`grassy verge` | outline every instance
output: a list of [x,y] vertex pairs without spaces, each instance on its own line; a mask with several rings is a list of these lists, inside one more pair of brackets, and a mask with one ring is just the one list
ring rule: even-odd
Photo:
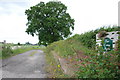
[[2,59],[2,44],[0,42],[0,59]]
[[[120,72],[119,68],[117,64],[118,64],[119,52],[114,51],[107,53],[102,53],[104,52],[99,53],[99,55],[98,56],[98,52],[91,47],[92,48],[89,48],[83,45],[83,42],[82,44],[79,37],[81,36],[76,35],[66,40],[63,40],[55,42],[50,45],[49,44],[45,50],[46,56],[46,58],[48,63],[50,67],[48,67],[48,73],[49,71],[52,75],[52,77],[54,77],[59,78],[61,74],[62,75],[65,75],[62,71],[61,67],[57,68],[58,65],[60,65],[58,61],[57,63],[52,53],[53,51],[60,56],[60,57],[73,60],[74,57],[74,61],[71,61],[71,63],[75,63],[73,62],[77,61],[77,64],[79,67],[75,77],[80,78],[116,78],[120,77],[118,75]],[[64,78],[69,78],[72,76],[61,76]],[[77,58],[75,57],[76,55],[77,57]],[[72,59],[71,58],[72,56]],[[60,71],[62,72],[59,72]]]
[[84,52],[85,55],[88,55],[94,53],[92,52],[96,53],[94,52],[96,51],[90,50],[87,48],[81,45],[81,44],[78,40],[77,42],[74,38],[72,39],[63,40],[56,42],[55,42],[48,46],[47,47],[45,50],[47,62],[49,67],[47,67],[47,71],[52,75],[49,77],[62,78],[71,78],[72,76],[64,74],[62,68],[60,67],[58,67],[58,65],[62,66],[59,64],[60,63],[56,61],[52,53],[53,52],[55,52],[56,55],[57,53],[60,57],[68,59],[71,61],[75,62],[79,59],[77,58],[76,58],[72,59],[74,58],[70,59],[68,58],[71,57],[75,56],[79,54],[79,52]]
[[46,70],[48,72],[48,76],[46,77],[53,78],[66,78],[70,76],[64,74],[62,69],[61,68],[60,64],[58,63],[60,62],[56,62],[56,60],[52,57],[55,57],[51,54],[53,53],[47,53],[46,56],[47,63]]
[[46,52],[48,53],[52,51],[53,51],[57,52],[59,56],[64,57],[66,57],[67,59],[67,57],[76,55],[76,54],[80,52],[78,51],[83,51],[84,53],[84,54],[88,55],[93,53],[93,54],[97,52],[94,50],[89,49],[84,46],[78,41],[73,38],[73,39],[62,40],[57,42],[52,43],[52,44],[47,47]]

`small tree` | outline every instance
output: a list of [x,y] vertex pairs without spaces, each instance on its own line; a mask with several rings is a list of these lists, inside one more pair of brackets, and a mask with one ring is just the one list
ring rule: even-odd
[[20,45],[20,42],[18,42],[18,45]]
[[71,31],[72,30],[74,30],[74,19],[71,19],[70,15],[66,12],[67,8],[63,3],[56,1],[51,1],[45,4],[44,2],[41,2],[38,4],[25,11],[25,13],[27,16],[28,21],[27,25],[28,27],[26,31],[27,33],[32,35],[33,37],[36,34],[38,36],[39,40],[39,44],[44,45],[50,44],[51,43],[55,41],[62,40],[72,34]]
[[24,43],[27,45],[28,45],[32,44],[29,42]]

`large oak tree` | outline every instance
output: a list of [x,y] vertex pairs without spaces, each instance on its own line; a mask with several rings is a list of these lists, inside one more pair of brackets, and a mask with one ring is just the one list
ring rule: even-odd
[[72,19],[70,15],[66,12],[67,8],[64,4],[58,1],[51,1],[47,3],[41,2],[40,3],[36,5],[31,7],[25,11],[25,13],[27,16],[27,20],[28,20],[27,24],[28,28],[26,30],[27,33],[32,35],[33,37],[35,34],[38,35],[39,40],[39,44],[46,45],[55,41],[62,40],[72,34],[72,32],[70,31],[74,30],[74,19]]

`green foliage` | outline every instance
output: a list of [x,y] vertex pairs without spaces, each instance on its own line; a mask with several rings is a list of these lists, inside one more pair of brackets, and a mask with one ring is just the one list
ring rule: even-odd
[[38,35],[39,39],[39,44],[46,45],[47,45],[55,41],[62,40],[67,37],[71,34],[72,34],[70,30],[70,29],[74,30],[74,19],[71,19],[70,15],[66,12],[67,8],[63,3],[56,1],[51,1],[45,4],[44,2],[41,2],[38,4],[25,11],[25,13],[27,16],[28,21],[27,25],[28,27],[26,31],[27,33],[32,35],[33,37],[35,34]]
[[85,64],[85,66],[81,66],[81,64],[78,72],[77,70],[77,74],[78,78],[120,78],[119,76],[120,72],[120,71],[117,64],[118,64],[117,59],[118,61],[118,55],[120,55],[116,52],[112,51],[108,53],[103,54],[105,53],[101,53],[98,55],[99,54],[94,54],[94,57],[93,55],[91,56],[92,55],[88,56],[91,58],[86,59],[82,59],[83,61],[82,65],[83,64]]
[[120,40],[118,40],[118,48],[117,46],[119,52],[120,50]]
[[0,43],[0,60],[2,57],[2,48],[3,44]]
[[81,34],[78,38],[79,41],[85,46],[89,48],[95,48],[96,40],[96,33],[94,31],[91,31],[87,32],[83,34]]
[[77,40],[81,42],[82,44],[88,48],[95,49],[96,45],[96,34],[99,32],[104,31],[109,32],[116,31],[120,31],[120,27],[118,26],[114,26],[110,27],[102,27],[98,29],[90,31],[80,35],[74,35],[76,36],[80,36],[75,38],[79,38]]
[[95,33],[97,33],[101,31],[111,32],[114,31],[120,31],[120,26],[104,26],[100,28],[99,28],[95,30],[94,29]]
[[120,50],[120,32],[119,35],[119,40],[117,42],[117,46],[118,44],[117,48],[119,52]]
[[5,45],[5,43],[2,48],[2,58],[4,58],[8,56],[10,56],[14,53],[13,52],[10,46],[9,45]]

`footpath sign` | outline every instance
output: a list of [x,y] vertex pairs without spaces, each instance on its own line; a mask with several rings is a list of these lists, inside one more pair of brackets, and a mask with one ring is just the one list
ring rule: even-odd
[[113,50],[113,40],[112,40],[109,38],[105,38],[104,41],[103,45],[103,49],[106,51],[110,51]]

